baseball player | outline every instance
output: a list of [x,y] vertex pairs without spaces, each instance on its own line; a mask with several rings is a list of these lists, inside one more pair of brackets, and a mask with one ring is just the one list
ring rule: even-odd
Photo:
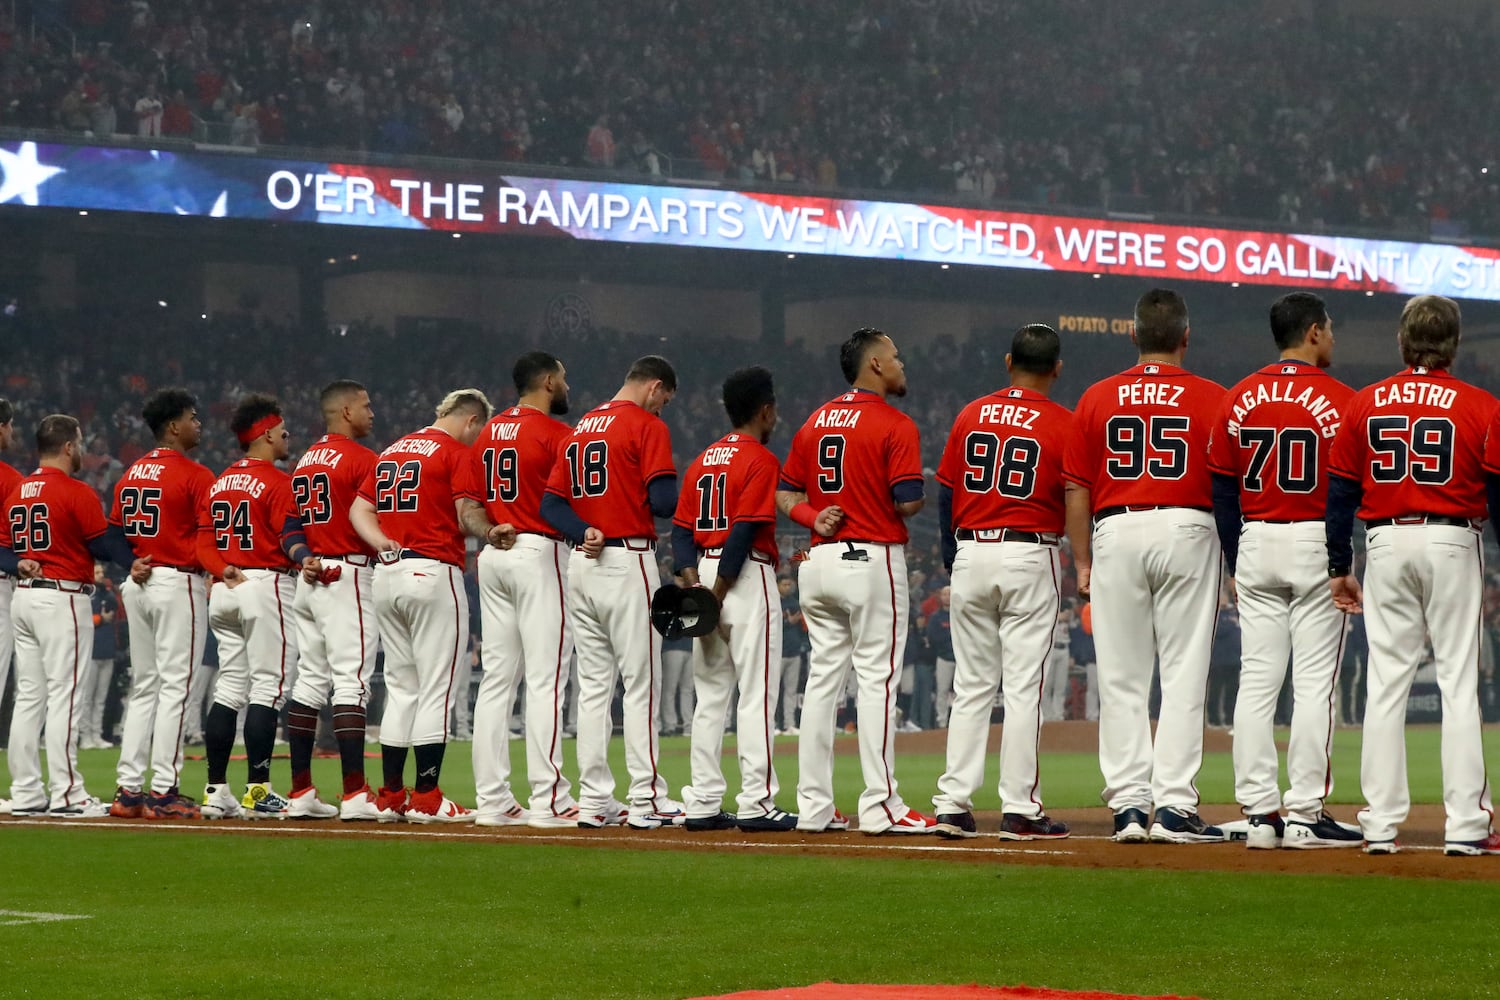
[[[1450,299],[1429,295],[1410,299],[1403,311],[1397,336],[1406,370],[1357,392],[1350,401],[1330,454],[1326,523],[1330,589],[1335,604],[1346,613],[1364,612],[1369,645],[1368,692],[1362,746],[1361,783],[1368,805],[1358,814],[1367,854],[1396,854],[1398,829],[1409,813],[1404,726],[1408,694],[1427,639],[1431,642],[1442,703],[1442,772],[1446,818],[1445,853],[1452,855],[1500,855],[1481,741],[1481,714],[1477,691],[1483,593],[1481,523],[1500,514],[1500,404],[1489,393],[1454,378],[1450,372],[1461,336],[1460,308]],[[1352,571],[1351,524],[1356,513],[1367,529],[1364,589]]]
[[[183,755],[184,727],[192,678],[201,671],[208,626],[208,582],[197,553],[198,538],[214,473],[188,456],[202,438],[196,398],[182,388],[168,388],[149,396],[141,412],[156,441],[156,447],[130,466],[116,484],[110,522],[120,527],[135,552],[151,565],[143,581],[127,580],[122,587],[132,666],[112,817],[198,818],[199,806],[178,791]],[[144,783],[148,769],[152,775],[149,787]]]
[[[733,372],[723,384],[723,400],[733,431],[707,448],[687,469],[674,520],[672,537],[674,560],[686,585],[709,587],[721,604],[720,627],[694,643],[693,666],[696,700],[691,739],[692,784],[682,789],[688,830],[791,831],[798,818],[777,808],[775,800],[779,785],[772,760],[776,702],[781,672],[780,599],[776,583],[777,551],[775,491],[779,480],[779,463],[766,446],[778,419],[772,374],[767,369],[755,367]],[[721,809],[726,786],[720,760],[729,703],[738,690],[736,734],[741,786],[734,815]]]
[[782,473],[777,496],[778,509],[812,532],[812,549],[799,571],[799,589],[811,647],[799,745],[799,830],[834,831],[849,828],[833,799],[833,731],[838,702],[852,662],[857,685],[858,738],[865,789],[859,800],[859,828],[865,833],[933,833],[937,822],[908,807],[898,794],[893,761],[895,700],[899,693],[910,607],[904,549],[908,536],[905,520],[918,512],[924,503],[919,437],[915,422],[887,401],[908,391],[904,367],[892,338],[878,330],[863,327],[840,347],[840,366],[851,389],[815,410],[796,435]]
[[[401,818],[414,823],[461,823],[474,821],[473,811],[448,799],[439,787],[456,671],[469,646],[469,607],[463,578],[465,533],[508,549],[516,537],[510,524],[493,524],[485,513],[483,475],[473,445],[493,410],[487,396],[474,388],[451,391],[437,407],[435,423],[398,440],[383,451],[359,490],[349,515],[356,532],[381,560],[374,582],[375,611],[385,656],[387,700],[381,725],[384,782],[375,802],[382,822]],[[409,796],[403,781],[408,752],[415,756],[416,782]]]
[[[14,648],[14,634],[11,612],[11,605],[15,587],[14,577],[0,571],[0,699],[2,699],[9,678]],[[14,439],[14,406],[9,400],[0,397],[0,452],[9,451]],[[23,478],[21,473],[8,463],[0,461],[0,500],[8,496]],[[0,813],[4,812],[8,800],[0,799]]]
[[[1359,830],[1340,824],[1325,812],[1324,804],[1333,787],[1331,756],[1336,671],[1342,657],[1345,617],[1327,598],[1324,512],[1326,504],[1328,452],[1353,391],[1326,373],[1333,351],[1332,321],[1321,298],[1305,291],[1282,296],[1270,309],[1270,324],[1281,358],[1241,381],[1227,394],[1213,428],[1210,463],[1214,478],[1214,507],[1226,567],[1236,588],[1241,630],[1241,671],[1233,723],[1236,796],[1248,819],[1247,847],[1257,849],[1359,846]],[[1294,705],[1287,761],[1286,821],[1281,818],[1274,716],[1291,655]]]
[[[487,546],[477,559],[484,670],[474,710],[473,764],[476,782],[478,826],[529,825],[540,828],[576,827],[580,814],[562,770],[562,699],[574,643],[566,615],[570,550],[539,512],[547,480],[571,431],[558,418],[569,411],[566,369],[556,357],[539,351],[521,355],[512,370],[519,403],[496,415],[481,432],[476,447],[485,476],[485,504],[492,519],[511,522],[517,530],[516,544],[508,551]],[[530,810],[519,805],[511,788],[509,747],[511,711],[523,676],[525,683],[525,736]]]
[[[1197,812],[1196,776],[1201,766],[1204,701],[1220,589],[1221,557],[1213,515],[1207,443],[1225,390],[1215,383],[1188,373],[1181,365],[1190,339],[1187,306],[1176,292],[1153,289],[1136,304],[1132,339],[1139,351],[1138,364],[1089,388],[1080,399],[1066,456],[1068,528],[1082,598],[1092,594],[1100,692],[1100,764],[1106,785],[1103,796],[1114,815],[1115,841],[1189,843],[1223,841],[1222,830],[1205,824]],[[1154,746],[1148,713],[1154,663],[1158,656],[1162,696]]]
[[[651,598],[659,586],[654,517],[671,517],[677,506],[677,483],[668,428],[658,415],[677,390],[676,372],[665,358],[647,355],[633,363],[618,394],[579,420],[549,478],[541,508],[542,517],[576,547],[570,556],[568,606],[578,662],[579,827],[594,828],[625,823],[642,830],[683,824],[683,806],[669,797],[667,783],[658,770],[657,702],[661,693],[661,649],[649,615]],[[606,750],[611,732],[610,704],[617,675],[623,678],[626,764],[630,779],[626,805],[617,802]]]
[[[80,679],[92,649],[93,626],[91,603],[94,559],[109,560],[135,573],[144,573],[147,564],[137,560],[120,532],[109,528],[99,499],[87,485],[73,477],[82,469],[83,444],[79,422],[71,416],[56,414],[43,418],[35,435],[40,467],[17,484],[4,501],[4,521],[0,525],[0,570],[20,578],[13,604],[15,635],[16,690],[8,753],[12,784],[12,813],[19,816],[96,817],[107,815],[109,806],[87,793],[77,762]],[[38,749],[45,722],[49,783],[43,783]]]
[[[245,456],[223,472],[208,488],[198,541],[199,562],[219,580],[210,591],[209,622],[219,646],[220,664],[211,708],[205,721],[205,751],[209,779],[200,811],[207,818],[326,818],[337,811],[312,796],[290,801],[271,788],[270,769],[279,711],[286,694],[287,672],[296,668],[297,638],[292,612],[298,575],[316,577],[322,567],[306,543],[305,530],[293,496],[291,477],[274,464],[288,458],[290,437],[277,399],[253,392],[238,403],[230,423]],[[248,788],[237,802],[226,780],[238,715],[243,709]]]
[[1017,330],[1006,358],[1011,386],[970,402],[953,422],[938,473],[940,538],[951,579],[950,626],[955,665],[953,702],[948,722],[947,765],[933,800],[940,835],[955,838],[978,836],[971,800],[983,780],[991,711],[998,691],[1003,691],[1005,710],[1001,749],[999,790],[1003,811],[999,837],[1014,840],[1056,839],[1069,836],[1067,824],[1050,819],[1043,811],[1038,761],[1045,673],[1052,656],[1054,629],[1061,607],[1059,544],[1065,521],[1062,464],[1071,424],[1071,413],[1048,398],[1061,369],[1059,335],[1050,327],[1035,323]]
[[[367,784],[364,763],[368,678],[374,667],[378,642],[373,595],[376,555],[354,530],[348,515],[359,488],[375,464],[375,454],[357,440],[372,433],[374,416],[366,388],[353,380],[337,380],[324,387],[318,399],[327,432],[300,458],[292,477],[293,495],[304,524],[308,546],[318,558],[323,571],[315,580],[299,579],[293,609],[298,641],[298,670],[288,705],[287,728],[292,773],[291,804],[298,809],[300,799],[316,796],[310,776],[319,712],[332,700],[333,727],[339,749],[343,786],[338,815],[344,821],[380,820],[375,794]],[[331,805],[313,809],[326,814]]]

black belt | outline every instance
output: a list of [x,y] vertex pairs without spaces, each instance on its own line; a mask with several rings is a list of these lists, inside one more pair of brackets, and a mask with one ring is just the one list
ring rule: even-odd
[[629,537],[627,538],[607,538],[603,544],[607,547],[624,548],[631,551],[655,551],[656,543],[655,538]]
[[80,594],[86,596],[92,596],[97,589],[93,583],[82,583],[38,578],[18,580],[18,586],[22,588],[49,590],[72,594]]
[[323,557],[333,560],[345,563],[358,567],[367,567],[376,564],[376,557],[367,554],[359,553],[352,553],[345,555],[336,555]]
[[957,541],[974,541],[983,543],[996,542],[1018,542],[1053,546],[1059,544],[1059,535],[1054,533],[1041,533],[1004,528],[994,529],[960,529],[954,533]]
[[1102,508],[1094,514],[1093,520],[1096,524],[1105,519],[1129,512],[1137,512],[1157,510],[1193,510],[1212,514],[1212,508],[1186,505],[1120,505]]
[[1365,525],[1367,529],[1391,525],[1407,526],[1412,525],[1439,525],[1472,528],[1476,527],[1474,521],[1468,518],[1446,515],[1422,513],[1366,521]]

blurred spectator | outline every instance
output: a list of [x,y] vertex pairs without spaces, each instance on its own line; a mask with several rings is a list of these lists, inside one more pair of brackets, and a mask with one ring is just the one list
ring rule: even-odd
[[782,681],[779,702],[779,733],[797,734],[801,694],[804,682],[805,657],[810,647],[796,591],[795,576],[782,576],[778,578],[782,625]]
[[934,659],[935,683],[935,708],[934,727],[946,729],[953,700],[953,688],[955,661],[951,633],[950,609],[951,605],[951,587],[943,586],[937,593],[937,605],[928,618],[926,628],[928,646]]

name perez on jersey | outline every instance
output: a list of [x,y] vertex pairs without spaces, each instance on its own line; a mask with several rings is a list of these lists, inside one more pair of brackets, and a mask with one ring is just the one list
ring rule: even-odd
[[210,491],[210,496],[216,496],[223,492],[232,491],[241,491],[249,493],[252,498],[260,499],[268,485],[258,477],[245,474],[225,474],[214,483]]
[[1028,430],[1034,429],[1034,422],[1041,415],[1039,410],[1016,404],[985,404],[980,407],[978,422],[988,424],[1002,424]]
[[1157,405],[1177,408],[1185,387],[1153,381],[1137,381],[1118,385],[1118,405],[1144,406]]
[[1321,436],[1326,439],[1333,439],[1341,424],[1342,418],[1337,406],[1324,395],[1311,388],[1304,388],[1299,392],[1293,382],[1259,383],[1254,389],[1246,389],[1234,403],[1227,431],[1233,436],[1237,435],[1240,425],[1256,406],[1265,403],[1287,403],[1302,406],[1317,422]]

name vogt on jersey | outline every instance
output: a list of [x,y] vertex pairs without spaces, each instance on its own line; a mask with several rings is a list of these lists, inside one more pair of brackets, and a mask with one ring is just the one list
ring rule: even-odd
[[1341,425],[1341,415],[1337,407],[1324,395],[1313,388],[1304,386],[1299,391],[1297,383],[1289,381],[1261,382],[1252,389],[1246,389],[1234,403],[1228,428],[1231,435],[1237,435],[1241,422],[1259,405],[1269,403],[1287,403],[1303,407],[1319,424],[1321,437],[1332,440]]

